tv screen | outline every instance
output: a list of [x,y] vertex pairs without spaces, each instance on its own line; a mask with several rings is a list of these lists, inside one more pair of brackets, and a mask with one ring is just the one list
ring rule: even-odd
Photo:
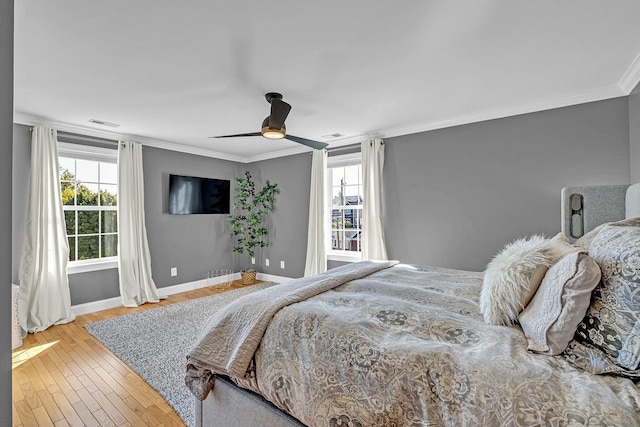
[[175,175],[170,175],[169,186],[169,214],[230,214],[230,181],[217,179]]

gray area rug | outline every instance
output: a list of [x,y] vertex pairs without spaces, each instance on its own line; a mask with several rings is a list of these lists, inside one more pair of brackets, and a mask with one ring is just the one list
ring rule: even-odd
[[210,315],[237,298],[276,284],[272,282],[268,282],[223,293],[135,313],[85,325],[86,330],[100,341],[112,352],[145,380],[149,385],[160,393],[189,427],[195,426],[195,398],[185,386],[186,356],[196,341],[201,328]]

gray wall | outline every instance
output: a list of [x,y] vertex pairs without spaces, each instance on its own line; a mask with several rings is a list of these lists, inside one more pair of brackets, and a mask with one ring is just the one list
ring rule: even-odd
[[629,182],[629,135],[627,98],[614,99],[387,139],[384,175],[387,249],[390,257],[406,262],[480,271],[504,244],[518,237],[539,233],[553,235],[560,231],[560,192],[562,187],[576,185],[624,184]]
[[[233,193],[233,182],[239,167],[238,163],[147,147],[143,147],[145,185],[145,209],[148,238],[152,261],[152,274],[158,288],[203,279],[207,270],[235,267],[229,237],[228,215],[168,215],[167,210],[169,174],[186,175],[231,180]],[[171,267],[177,267],[178,275],[174,277],[169,276]]]
[[[260,249],[256,255],[258,265],[257,270],[264,273],[289,277],[303,277],[304,271],[308,226],[308,222],[311,156],[308,152],[296,155],[263,161],[250,164],[246,169],[250,171],[258,183],[263,183],[266,179],[278,184],[281,191],[277,196],[275,209],[269,219],[269,247]],[[240,257],[238,267],[244,268],[247,256]],[[280,269],[280,261],[285,261],[285,269]],[[268,257],[270,261],[270,267],[265,266],[265,261]],[[245,170],[241,167],[241,174]]]
[[630,148],[630,183],[636,183],[640,182],[640,85],[639,83],[629,96],[629,126]]
[[[12,190],[12,174],[13,92],[13,0],[0,1],[0,142],[3,155],[0,159],[0,192],[6,201]],[[0,210],[0,227],[5,230],[5,237],[0,245],[0,270],[2,277],[0,301],[0,329],[0,392],[0,426],[12,426],[12,416],[11,345],[11,289],[10,285],[11,281],[12,238],[12,205],[10,201],[7,206]]]
[[13,125],[13,152],[12,161],[13,165],[12,180],[12,226],[13,230],[12,249],[12,267],[11,271],[12,279],[12,283],[18,283],[19,268],[26,229],[26,220],[28,201],[28,197],[30,174],[30,164],[31,150],[29,126],[19,125]]

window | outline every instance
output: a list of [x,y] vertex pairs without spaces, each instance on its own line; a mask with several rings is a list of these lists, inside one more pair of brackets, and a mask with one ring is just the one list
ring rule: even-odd
[[361,156],[359,152],[340,156],[328,157],[328,179],[330,203],[329,208],[331,246],[328,255],[331,260],[353,261],[361,258],[361,240],[363,197],[362,184]]
[[72,144],[59,143],[59,159],[61,192],[70,252],[69,257],[69,267],[107,261],[116,261],[118,234],[117,225],[117,150]]

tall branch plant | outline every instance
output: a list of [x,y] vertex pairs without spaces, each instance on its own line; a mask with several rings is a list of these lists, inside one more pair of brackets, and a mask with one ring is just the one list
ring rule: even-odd
[[231,236],[236,240],[232,251],[241,254],[247,253],[251,258],[255,258],[255,247],[268,247],[268,230],[263,220],[275,207],[275,197],[280,191],[277,184],[272,184],[268,179],[262,188],[256,190],[256,184],[249,171],[245,171],[244,177],[235,179],[235,200],[232,206],[235,213],[229,216],[229,220],[232,232]]

